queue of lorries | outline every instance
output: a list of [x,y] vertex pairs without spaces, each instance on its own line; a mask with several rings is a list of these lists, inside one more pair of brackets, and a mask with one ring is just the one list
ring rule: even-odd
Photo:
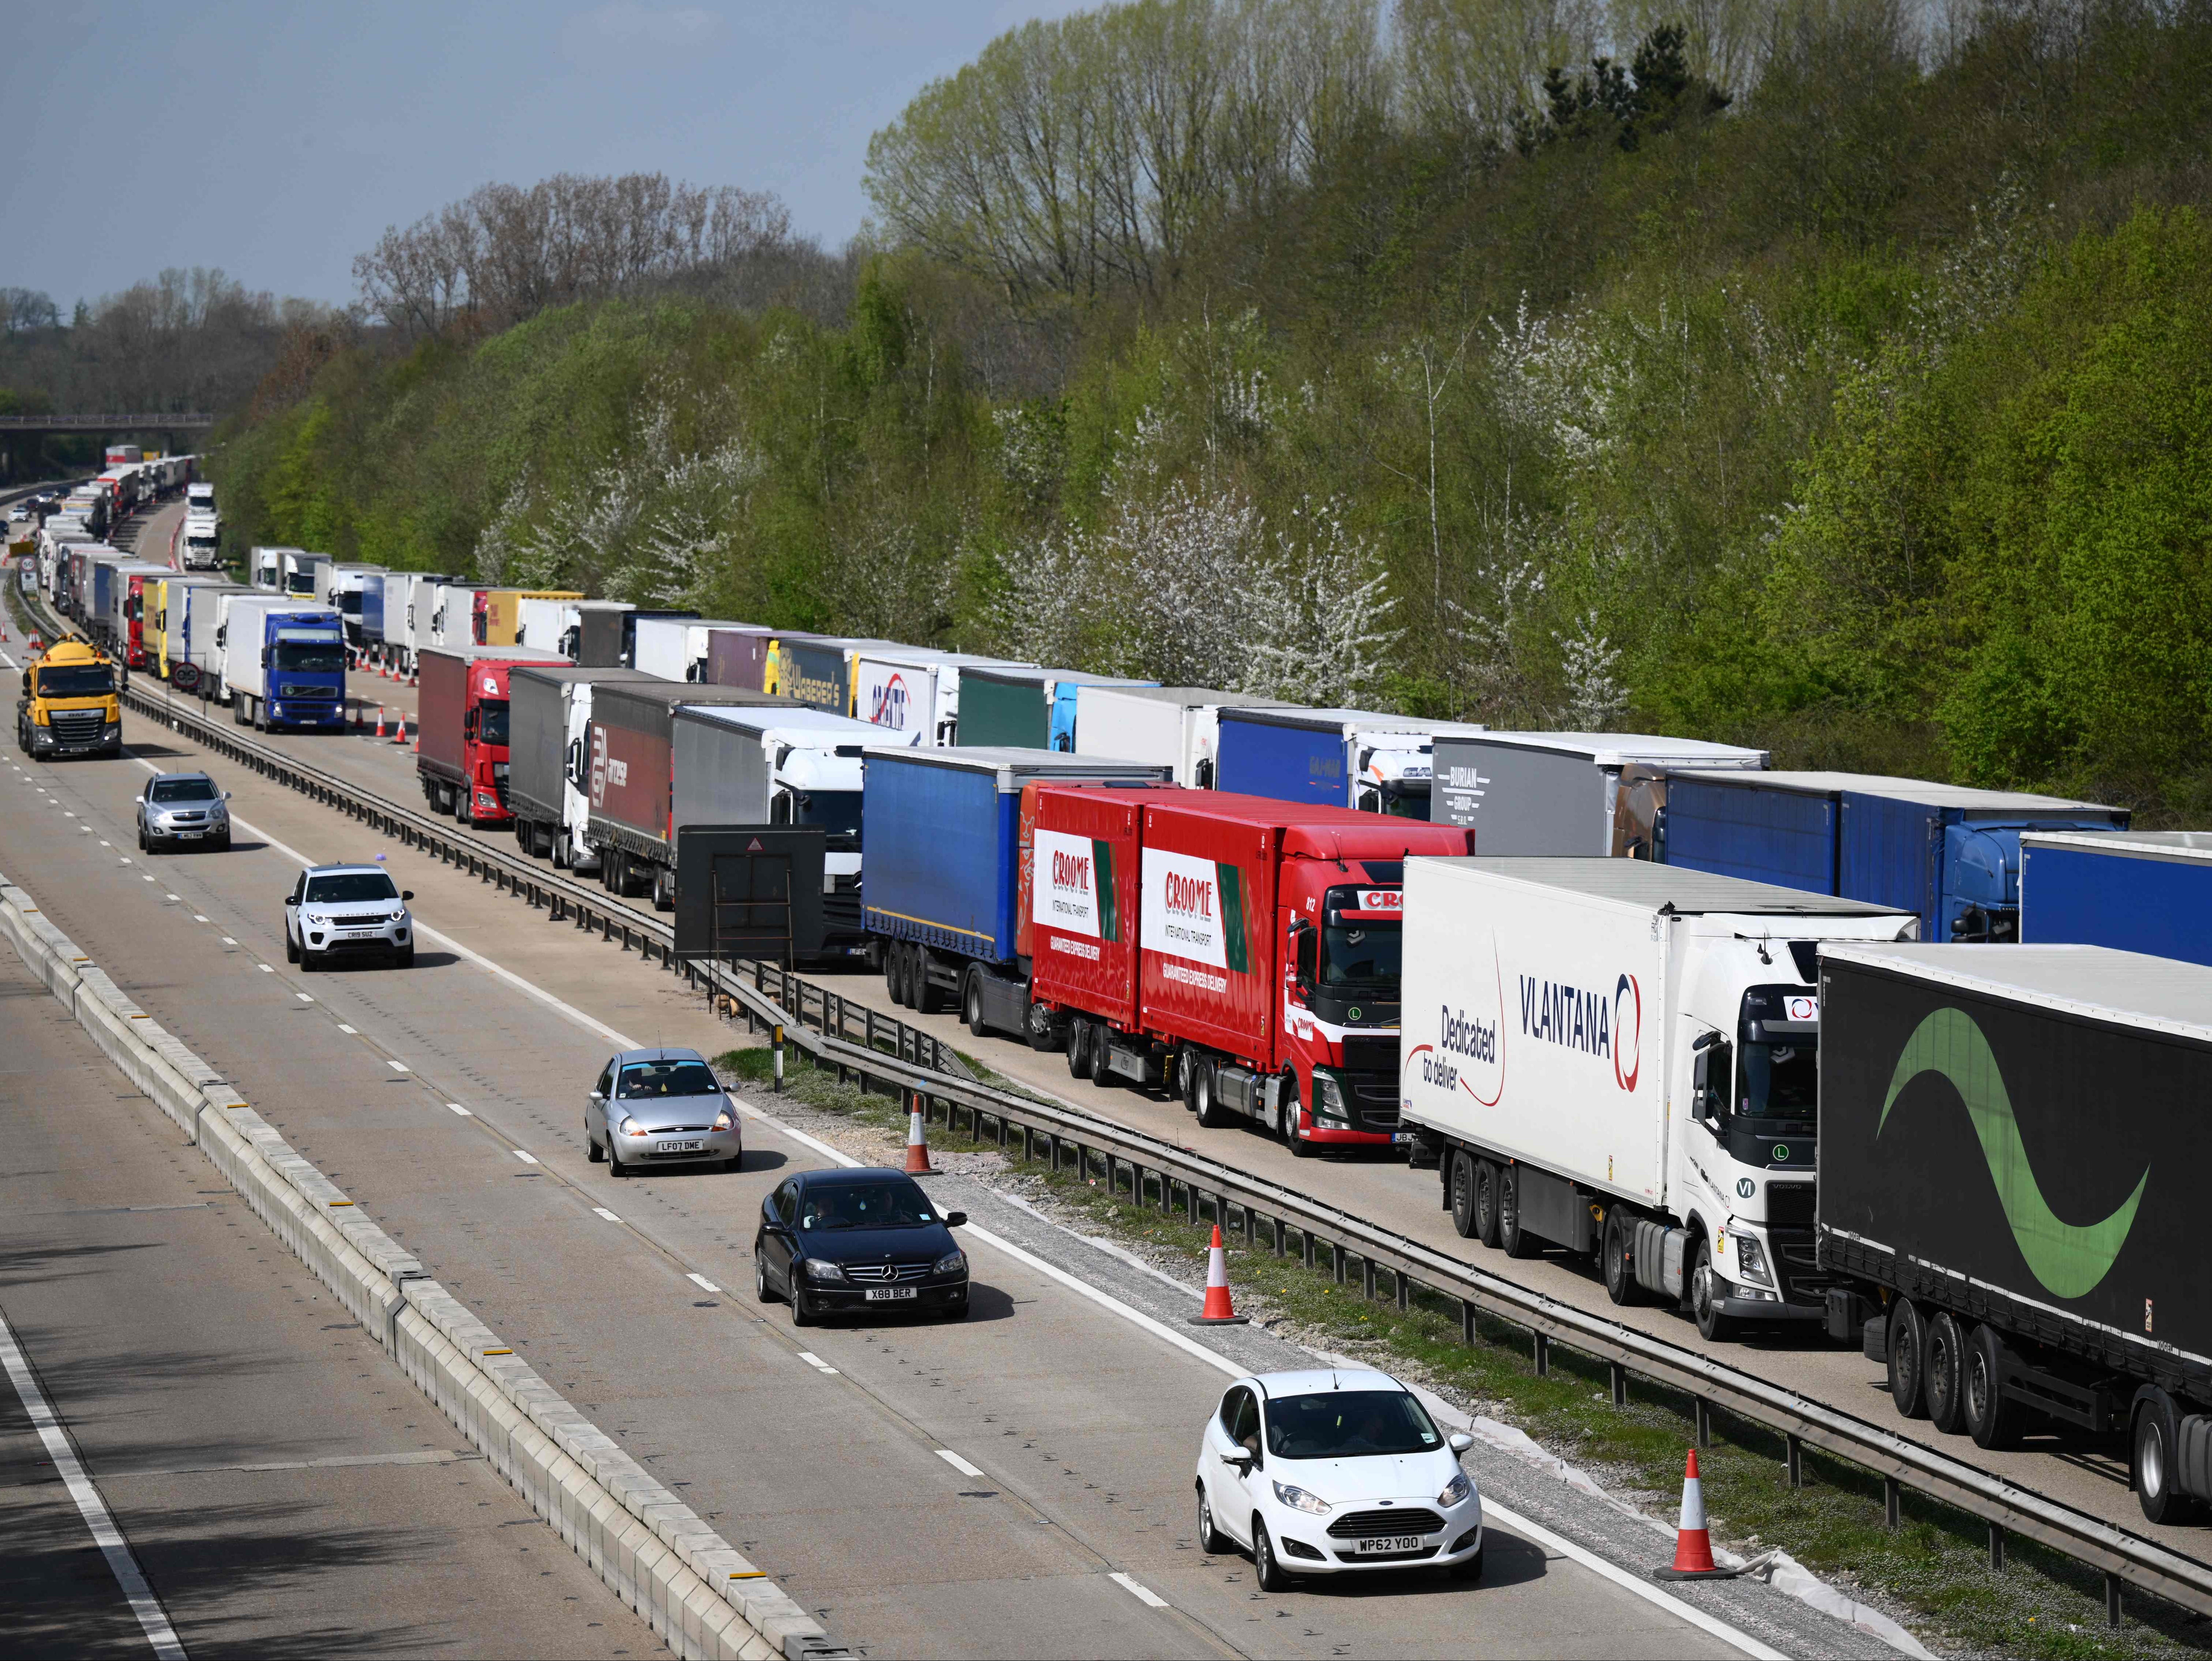
[[[1522,732],[1141,682],[869,639],[837,638],[352,566],[295,549],[254,549],[252,586],[167,579],[114,629],[158,673],[185,666],[258,724],[337,724],[347,652],[420,676],[419,777],[434,809],[514,831],[525,850],[668,906],[686,827],[816,826],[825,834],[824,948],[878,964],[895,1001],[1064,1053],[1074,1077],[1176,1094],[1206,1127],[1248,1118],[1296,1150],[1395,1148],[1429,1170],[1460,1234],[1514,1257],[1553,1249],[1592,1256],[1612,1298],[1675,1305],[1711,1339],[1778,1325],[1859,1343],[1887,1365],[1898,1407],[1993,1447],[2059,1424],[2128,1435],[2146,1513],[2166,1520],[2212,1497],[2212,1302],[2185,1247],[2187,1172],[2212,1142],[2212,834],[2132,832],[2126,812],[2083,802],[1868,775],[1776,771],[1757,749],[1643,734]],[[96,616],[139,578],[55,565],[57,602]]]

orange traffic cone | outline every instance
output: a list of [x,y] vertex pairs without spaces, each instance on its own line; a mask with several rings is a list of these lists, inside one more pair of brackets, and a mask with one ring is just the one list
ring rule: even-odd
[[1225,1253],[1218,1222],[1214,1225],[1208,1259],[1207,1281],[1201,1312],[1189,1318],[1194,1325],[1247,1324],[1249,1318],[1234,1312],[1226,1271]]
[[379,705],[379,717],[374,737],[380,740],[387,737],[385,709],[383,706]]
[[1718,1567],[1712,1554],[1702,1495],[1696,1449],[1688,1450],[1675,1557],[1673,1565],[1653,1571],[1658,1578],[1671,1579],[1735,1578],[1740,1571]]
[[908,1174],[932,1174],[935,1170],[930,1161],[927,1142],[924,1114],[925,1099],[921,1093],[915,1092],[910,1100],[909,1128],[904,1170]]
[[393,743],[403,746],[408,743],[406,729],[406,714],[403,709],[398,718],[396,734]]

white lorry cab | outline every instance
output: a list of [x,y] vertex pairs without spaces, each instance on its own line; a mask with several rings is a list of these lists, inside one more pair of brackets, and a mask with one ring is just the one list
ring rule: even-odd
[[1613,1301],[1660,1300],[1691,1313],[1709,1341],[1729,1337],[1741,1323],[1822,1322],[1828,1283],[1814,1254],[1820,949],[1823,943],[1912,940],[1917,915],[1889,907],[1626,858],[1479,857],[1407,860],[1404,890],[1401,1106],[1415,1168],[1437,1169],[1457,1232],[1521,1258],[1550,1245],[1595,1255]]

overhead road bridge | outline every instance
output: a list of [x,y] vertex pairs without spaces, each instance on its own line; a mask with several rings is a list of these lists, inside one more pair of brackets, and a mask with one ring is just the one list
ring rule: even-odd
[[111,433],[150,432],[174,433],[211,429],[219,418],[212,412],[156,412],[77,413],[0,415],[0,433]]

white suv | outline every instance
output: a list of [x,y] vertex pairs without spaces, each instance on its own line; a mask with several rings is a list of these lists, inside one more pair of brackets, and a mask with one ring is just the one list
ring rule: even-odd
[[283,904],[287,960],[311,972],[334,958],[361,955],[382,956],[398,967],[411,967],[415,953],[411,919],[404,902],[413,898],[412,891],[399,891],[380,865],[314,866],[304,871]]
[[1464,1434],[1444,1436],[1413,1393],[1388,1374],[1358,1369],[1318,1369],[1245,1377],[1229,1387],[1203,1433],[1197,1468],[1200,1543],[1209,1554],[1249,1549],[1263,1591],[1285,1591],[1297,1576],[1432,1566],[1472,1579],[1482,1571],[1483,1530],[1480,1499],[1457,1457],[1473,1445]]

